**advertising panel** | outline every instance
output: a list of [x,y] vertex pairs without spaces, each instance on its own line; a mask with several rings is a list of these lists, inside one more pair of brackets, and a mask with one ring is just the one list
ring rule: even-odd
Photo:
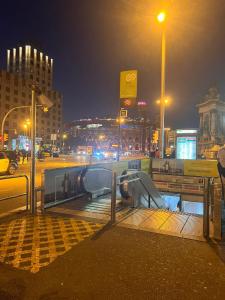
[[184,160],[172,159],[153,159],[152,162],[152,173],[168,174],[179,175],[183,175],[184,173]]
[[81,186],[78,184],[81,173],[84,167],[80,166],[81,167],[55,169],[45,170],[44,175],[44,206],[46,207],[51,206],[62,201],[72,199],[81,194],[82,192]]
[[191,176],[211,177],[217,177],[219,176],[217,168],[217,161],[215,160],[197,160],[191,161],[186,160],[185,162],[184,160],[184,175]]
[[197,159],[197,137],[195,136],[179,136],[177,137],[176,158],[179,159],[193,159],[191,160]]
[[147,173],[148,175],[150,171],[150,159],[146,158],[148,159],[142,159],[141,162],[141,171],[143,171]]

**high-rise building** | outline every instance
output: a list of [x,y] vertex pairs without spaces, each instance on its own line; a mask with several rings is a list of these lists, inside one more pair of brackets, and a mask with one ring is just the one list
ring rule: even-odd
[[23,75],[22,76],[27,79],[36,82],[39,86],[41,88],[48,90],[52,90],[53,64],[53,59],[44,54],[36,49],[34,49],[29,45],[22,47],[14,48],[7,51],[7,71],[11,73]]
[[[34,48],[29,45],[25,46],[7,50],[7,71],[4,70],[0,71],[0,123],[1,125],[4,115],[12,108],[18,106],[31,106],[31,88],[34,83],[39,87],[42,93],[49,97],[54,104],[52,108],[45,114],[41,108],[37,108],[37,137],[45,143],[51,143],[51,134],[57,134],[58,139],[62,123],[62,95],[53,88],[53,59]],[[9,146],[12,138],[17,138],[20,136],[28,135],[30,129],[24,127],[26,120],[30,118],[30,112],[29,107],[20,108],[12,112],[6,120],[4,131],[9,137]]]

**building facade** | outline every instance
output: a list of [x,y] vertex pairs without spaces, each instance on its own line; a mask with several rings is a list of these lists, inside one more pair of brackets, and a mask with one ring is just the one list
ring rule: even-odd
[[127,118],[123,124],[119,125],[116,119],[110,118],[100,119],[99,117],[94,119],[87,119],[77,120],[70,123],[66,125],[65,129],[69,137],[71,137],[71,141],[70,146],[74,148],[79,145],[92,146],[97,149],[113,150],[117,148],[120,143],[121,147],[121,150],[126,152],[127,151],[136,151],[147,152],[150,147],[150,136],[151,126],[150,121],[145,121],[145,122],[141,119],[131,119]]
[[[0,122],[1,124],[5,115],[11,108],[31,105],[31,88],[34,83],[40,88],[41,92],[50,98],[54,105],[49,111],[44,113],[42,109],[38,107],[37,110],[37,137],[45,143],[51,143],[51,134],[57,134],[59,136],[62,123],[62,95],[57,91],[53,89],[53,60],[36,49],[35,49],[28,45],[17,49],[7,50],[7,71],[4,70],[0,71]],[[8,135],[8,142],[9,148],[11,140],[19,137],[20,136],[29,135],[29,128],[25,128],[25,124],[29,127],[28,119],[30,119],[30,109],[29,108],[20,108],[10,113],[5,122],[4,133]]]
[[208,90],[207,95],[203,99],[202,103],[198,104],[197,106],[200,119],[199,132],[199,153],[202,154],[206,151],[212,149],[216,145],[221,146],[225,144],[225,102],[221,98],[217,88],[213,87]]

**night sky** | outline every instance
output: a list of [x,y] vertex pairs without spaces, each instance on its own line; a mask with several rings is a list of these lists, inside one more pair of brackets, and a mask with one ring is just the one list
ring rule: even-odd
[[153,115],[159,108],[154,102],[160,95],[161,34],[159,26],[156,22],[154,16],[165,4],[168,11],[167,36],[167,79],[166,86],[167,94],[172,97],[172,102],[166,111],[166,125],[176,128],[193,127],[198,127],[198,116],[195,106],[207,92],[208,87],[215,84],[219,87],[222,98],[225,99],[225,0],[176,0],[172,1],[148,0],[41,0],[32,1],[19,0],[1,2],[0,23],[1,44],[0,51],[1,66],[5,68],[6,49],[14,47],[21,43],[32,42],[54,59],[54,87],[64,94],[64,121],[87,117],[116,115],[118,107],[119,85],[119,71],[129,69],[138,69],[139,75],[138,95],[149,102],[149,112]]

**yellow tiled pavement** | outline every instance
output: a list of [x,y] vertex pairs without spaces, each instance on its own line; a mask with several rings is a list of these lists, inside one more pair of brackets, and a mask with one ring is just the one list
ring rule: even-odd
[[14,267],[19,269],[28,270],[34,273],[38,272],[40,268],[46,266],[55,260],[59,256],[64,254],[74,246],[100,229],[104,225],[83,220],[78,220],[70,218],[65,218],[48,215],[40,215],[34,216],[29,215],[1,224],[0,225],[0,262],[10,264]]

